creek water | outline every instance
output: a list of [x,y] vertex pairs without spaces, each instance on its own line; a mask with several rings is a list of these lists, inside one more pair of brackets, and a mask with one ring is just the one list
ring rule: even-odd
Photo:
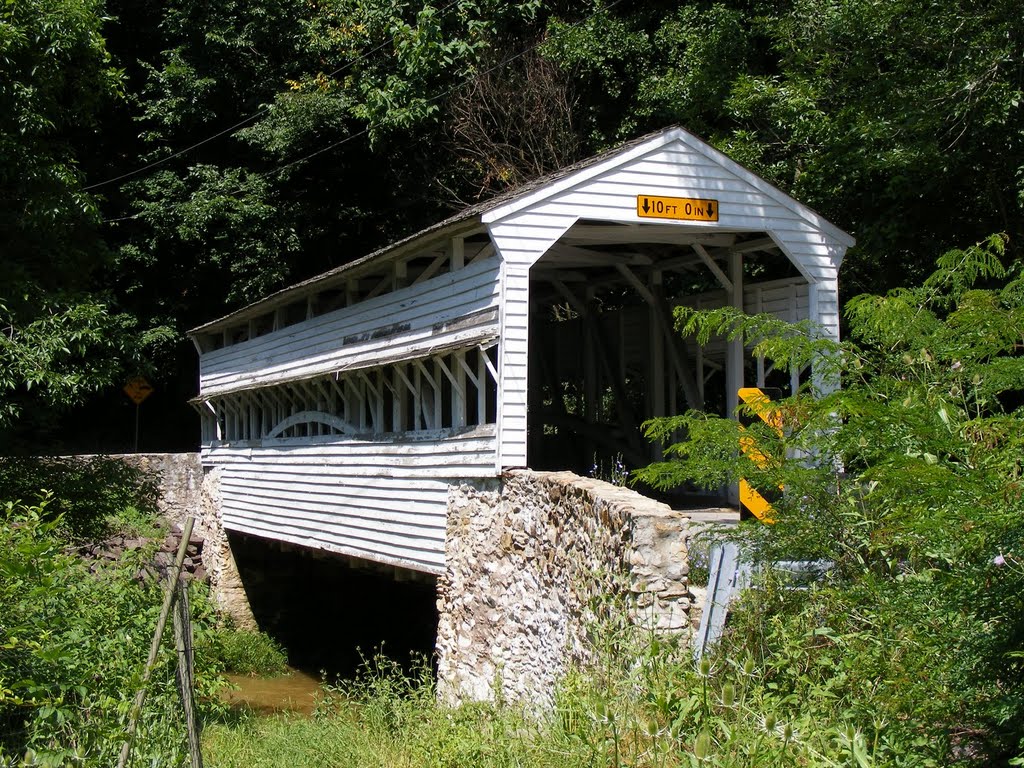
[[259,714],[269,714],[281,712],[294,712],[307,715],[312,714],[318,697],[323,696],[320,677],[293,668],[289,673],[269,678],[232,674],[225,675],[234,688],[221,694],[226,703],[233,708],[249,710]]

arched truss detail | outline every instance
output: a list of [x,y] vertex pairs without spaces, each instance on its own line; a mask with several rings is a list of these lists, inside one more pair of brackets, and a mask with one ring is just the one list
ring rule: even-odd
[[410,360],[231,393],[193,402],[202,417],[202,444],[223,442],[367,436],[377,434],[432,432],[496,423],[497,391],[496,346],[492,344],[445,351]]
[[346,421],[332,414],[319,411],[302,411],[285,418],[274,427],[264,438],[269,439],[277,438],[287,430],[297,425],[318,423],[326,425],[343,434],[352,436],[358,435],[359,431]]

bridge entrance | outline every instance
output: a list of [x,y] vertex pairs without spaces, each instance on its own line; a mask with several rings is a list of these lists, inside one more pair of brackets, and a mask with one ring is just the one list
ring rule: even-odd
[[625,225],[607,221],[578,220],[530,269],[528,465],[538,469],[570,469],[583,475],[596,474],[606,479],[661,458],[661,448],[644,439],[642,425],[646,420],[694,409],[726,416],[736,407],[736,391],[746,383],[777,386],[788,392],[799,385],[799,374],[773,370],[765,360],[753,358],[740,342],[714,336],[705,345],[676,331],[675,308],[709,309],[731,305],[749,314],[766,312],[791,322],[808,317],[808,281],[765,231],[727,232],[655,224]]

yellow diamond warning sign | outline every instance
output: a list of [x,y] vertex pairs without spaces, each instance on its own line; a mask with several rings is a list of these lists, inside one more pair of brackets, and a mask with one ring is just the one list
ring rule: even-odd
[[639,194],[636,200],[636,212],[639,217],[696,221],[718,221],[719,215],[718,200],[708,199],[680,198]]
[[137,376],[128,381],[123,390],[133,402],[137,405],[141,404],[153,391],[152,385],[142,376]]

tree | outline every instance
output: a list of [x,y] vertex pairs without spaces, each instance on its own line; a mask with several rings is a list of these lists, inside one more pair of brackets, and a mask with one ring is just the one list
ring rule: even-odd
[[97,231],[98,215],[95,199],[82,190],[75,145],[96,126],[96,118],[106,101],[119,97],[120,73],[112,67],[100,31],[103,21],[101,4],[90,0],[27,0],[0,8],[0,236],[5,244],[0,254],[0,271],[4,275],[0,300],[0,428],[36,406],[67,406],[114,381],[125,361],[137,357],[143,347],[161,335],[138,336],[134,319],[113,309],[108,296],[95,288],[94,278],[110,257]]
[[996,230],[1008,233],[1011,254],[1024,234],[1024,201],[1019,170],[1024,164],[1024,73],[1019,56],[1024,27],[1018,7],[1012,2],[931,4],[900,0],[894,2],[794,0],[783,3],[735,2],[643,4],[639,9],[621,4],[574,25],[552,18],[545,54],[571,72],[580,101],[579,122],[591,147],[601,146],[676,122],[697,131],[736,160],[755,171],[859,237],[844,264],[843,281],[853,291],[883,291],[908,275],[923,280],[931,265],[921,254],[938,253]]
[[[663,442],[682,429],[688,439],[669,446],[666,460],[640,471],[639,478],[663,488],[690,481],[709,488],[744,477],[762,490],[782,486],[785,493],[774,504],[774,524],[743,526],[739,538],[749,556],[765,566],[780,560],[823,560],[831,564],[826,581],[808,590],[755,597],[739,618],[735,644],[763,660],[777,693],[808,702],[827,689],[833,707],[855,714],[866,726],[886,721],[889,734],[909,748],[923,732],[945,734],[939,748],[988,749],[997,756],[1024,749],[1024,695],[1024,522],[1020,515],[1024,447],[1024,279],[1019,262],[1003,267],[1004,237],[994,237],[976,247],[948,252],[921,286],[854,298],[845,307],[852,340],[840,343],[821,338],[805,325],[793,326],[768,316],[745,317],[730,309],[680,313],[680,326],[703,337],[719,333],[741,338],[781,366],[804,365],[814,359],[842,378],[844,388],[817,400],[808,390],[778,403],[784,431],[781,436],[766,425],[747,428],[767,462],[758,463],[737,451],[741,429],[736,422],[695,412],[649,423],[648,435]],[[761,405],[746,409],[753,415],[769,406]]]

